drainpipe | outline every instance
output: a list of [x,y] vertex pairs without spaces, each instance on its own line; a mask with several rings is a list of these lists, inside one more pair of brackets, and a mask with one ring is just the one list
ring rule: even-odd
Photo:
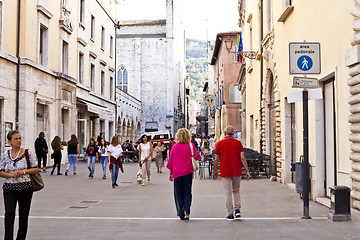
[[15,129],[18,130],[19,128],[19,97],[20,79],[20,22],[21,4],[21,0],[18,0],[17,27],[17,37],[16,54],[17,60],[16,79],[16,108],[15,125]]
[[114,124],[115,128],[115,135],[117,135],[117,105],[118,107],[117,100],[117,90],[117,70],[117,29],[120,29],[120,22],[115,20],[115,26],[114,24],[115,30],[114,42],[115,44],[115,51],[114,55],[115,59],[115,72],[114,81],[115,85],[114,89],[115,91],[114,95],[115,103],[115,120]]
[[263,48],[261,42],[263,39],[263,0],[261,0],[260,5],[260,103],[259,118],[259,122],[260,128],[259,126],[260,132],[260,153],[264,152],[263,151],[262,130],[262,104],[263,86],[263,58],[262,56],[263,52]]

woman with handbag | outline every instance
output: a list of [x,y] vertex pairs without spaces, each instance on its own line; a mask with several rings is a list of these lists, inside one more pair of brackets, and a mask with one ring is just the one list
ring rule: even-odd
[[51,146],[53,150],[52,157],[54,159],[54,163],[53,168],[51,172],[51,174],[52,176],[56,167],[57,167],[58,173],[57,171],[57,175],[63,175],[60,173],[61,161],[62,157],[61,150],[63,150],[64,149],[62,145],[61,140],[59,136],[55,136],[52,142],[51,141]]
[[46,172],[46,167],[48,150],[48,146],[46,141],[44,132],[40,132],[38,137],[35,142],[35,152],[37,157],[38,163],[38,168],[41,169],[41,160],[43,160],[43,172]]
[[182,128],[177,131],[175,138],[176,143],[172,148],[166,168],[167,167],[170,171],[169,180],[174,182],[174,196],[177,213],[181,220],[189,220],[190,210],[192,199],[192,189],[193,167],[192,158],[198,160],[200,156],[195,147],[193,143],[191,143],[191,137],[189,132],[186,128]]
[[[19,206],[19,229],[17,233],[17,239],[26,239],[28,224],[28,219],[33,193],[33,188],[29,174],[34,174],[39,172],[36,161],[32,153],[28,150],[21,148],[21,136],[19,131],[14,130],[7,133],[7,138],[8,142],[11,146],[11,150],[4,152],[0,161],[0,177],[5,178],[5,181],[3,185],[3,191],[5,211],[5,235],[4,239],[13,239],[14,231],[14,225],[16,208],[17,202]],[[26,154],[28,156],[30,164],[29,169],[26,158]]]

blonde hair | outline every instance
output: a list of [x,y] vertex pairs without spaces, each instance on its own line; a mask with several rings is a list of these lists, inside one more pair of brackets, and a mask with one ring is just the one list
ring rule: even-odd
[[190,143],[191,137],[190,133],[186,128],[182,128],[178,130],[175,136],[175,142],[178,143]]

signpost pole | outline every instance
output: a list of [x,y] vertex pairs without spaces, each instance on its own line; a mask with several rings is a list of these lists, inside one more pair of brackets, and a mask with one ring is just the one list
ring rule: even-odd
[[303,211],[303,219],[312,219],[309,215],[309,155],[308,134],[308,91],[304,89],[303,94],[303,151],[304,158],[302,169],[303,197],[303,204],[304,208]]

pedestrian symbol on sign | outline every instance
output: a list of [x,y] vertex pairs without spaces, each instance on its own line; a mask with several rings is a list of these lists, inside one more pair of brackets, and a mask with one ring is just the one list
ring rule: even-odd
[[311,69],[313,65],[313,61],[312,60],[309,56],[305,55],[298,57],[297,64],[298,68],[302,70],[303,71],[307,71]]

